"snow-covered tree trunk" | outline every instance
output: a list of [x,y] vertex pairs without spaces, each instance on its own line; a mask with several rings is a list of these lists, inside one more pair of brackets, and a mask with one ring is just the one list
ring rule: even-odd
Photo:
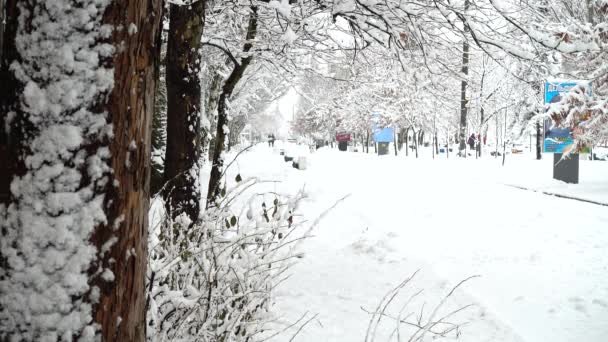
[[398,142],[397,135],[397,130],[394,130],[394,138],[393,136],[394,141],[393,146],[394,144],[394,151],[396,157],[398,155],[397,146],[397,140]]
[[536,125],[536,159],[541,161],[542,157],[542,139],[543,141],[541,134],[541,126],[540,121],[537,120]]
[[174,217],[182,213],[186,213],[192,221],[197,220],[199,214],[200,192],[198,182],[198,158],[201,109],[200,56],[201,41],[204,25],[204,14],[206,1],[201,0],[188,5],[170,4],[170,19],[167,52],[167,93],[168,97],[167,106],[167,139],[165,159],[164,177],[166,184],[165,197],[167,212],[171,212]]
[[[468,76],[469,68],[469,43],[465,36],[463,40],[462,65],[461,74],[462,79],[461,84],[460,116],[459,133],[459,152],[466,157],[466,140],[467,118],[468,107],[467,94],[467,81],[466,77]],[[470,4],[470,0],[465,0],[464,7],[465,13],[469,8]],[[468,32],[468,27],[465,25],[465,33]]]
[[405,142],[406,152],[406,157],[409,156],[409,127],[408,127],[405,132],[404,138]]
[[[152,132],[152,139],[151,137],[152,146],[151,175],[150,188],[151,196],[155,196],[163,187],[164,183],[164,161],[166,149],[167,103],[166,74],[166,48],[167,34],[164,30],[161,40],[161,51],[159,73],[159,77],[156,83],[155,106],[153,117]],[[167,16],[163,15],[163,22]]]
[[[207,198],[207,207],[214,207],[215,200],[219,198],[222,192],[221,181],[223,172],[224,160],[223,161],[226,138],[229,132],[228,126],[229,122],[227,106],[227,102],[234,90],[236,86],[243,76],[253,57],[251,54],[246,57],[242,58],[240,62],[235,64],[230,75],[224,84],[218,100],[218,105],[217,128],[212,163],[212,167],[210,175]],[[258,17],[258,6],[250,6],[251,13],[249,17],[246,38],[246,43],[244,44],[243,51],[246,55],[252,49],[253,45],[252,43],[256,37],[257,33]]]
[[16,80],[14,75],[9,69],[12,62],[17,59],[18,55],[15,47],[15,38],[17,26],[17,16],[16,1],[10,1],[0,0],[0,10],[2,18],[0,22],[0,33],[2,42],[0,46],[0,148],[0,196],[0,204],[8,205],[10,201],[10,182],[13,174],[17,173],[16,167],[22,167],[23,163],[17,163],[16,159],[17,157],[18,145],[23,139],[20,138],[21,131],[13,130],[9,132],[4,128],[15,118],[14,112],[17,102],[17,98],[20,86]]
[[12,103],[3,100],[2,119],[10,122],[11,135],[20,136],[20,141],[12,141],[11,151],[20,157],[5,176],[12,180],[8,207],[0,206],[0,225],[2,229],[0,251],[6,262],[0,270],[0,337],[15,340],[143,341],[145,337],[145,278],[147,259],[147,235],[149,196],[151,122],[159,52],[161,2],[157,0],[108,1],[88,0],[10,0],[7,5],[15,19],[13,8],[18,8],[18,26],[11,36],[5,34],[5,47],[14,46],[11,68],[14,78],[5,78],[7,64],[2,65],[2,90],[13,89]]

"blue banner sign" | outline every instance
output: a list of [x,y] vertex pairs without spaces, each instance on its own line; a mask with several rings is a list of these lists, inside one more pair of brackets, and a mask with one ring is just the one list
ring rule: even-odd
[[378,128],[379,112],[377,112],[377,111],[373,113],[374,119],[374,128],[373,126],[374,137],[373,137],[375,142],[393,142],[394,140],[394,129],[392,128],[388,128],[380,129]]
[[[544,130],[545,134],[544,139],[544,152],[549,153],[563,153],[565,148],[573,143],[573,139],[569,128],[553,127],[552,120],[546,119],[544,125]],[[551,104],[561,102],[563,94],[567,93],[576,86],[587,81],[547,81],[545,84],[545,103],[546,107]],[[590,90],[590,84],[588,89]]]
[[377,142],[393,142],[394,140],[394,129],[392,128],[385,128],[383,129],[374,131],[374,141]]

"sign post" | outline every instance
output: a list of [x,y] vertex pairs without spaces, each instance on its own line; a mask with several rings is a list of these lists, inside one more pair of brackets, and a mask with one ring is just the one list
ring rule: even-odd
[[339,132],[341,133],[336,133],[336,140],[338,143],[338,149],[341,151],[347,151],[348,147],[348,142],[352,141],[351,140],[351,134],[346,132]]
[[378,143],[378,155],[385,155],[389,153],[389,144],[394,141],[394,128],[383,128],[385,129],[378,130],[374,132],[374,141]]
[[[569,183],[577,184],[579,180],[579,157],[578,153],[570,153],[568,158],[562,159],[564,153],[569,145],[573,144],[573,139],[569,128],[553,127],[551,120],[547,119],[544,124],[544,153],[554,153],[553,168],[553,178],[559,180]],[[550,80],[545,83],[545,105],[547,106],[551,104],[560,102],[563,95],[567,93],[573,88],[582,83],[588,83],[588,81],[576,81]]]

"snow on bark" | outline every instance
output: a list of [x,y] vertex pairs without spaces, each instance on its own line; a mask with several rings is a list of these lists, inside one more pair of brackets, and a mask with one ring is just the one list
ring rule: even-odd
[[11,185],[13,201],[3,214],[0,226],[6,233],[0,242],[1,253],[7,260],[7,269],[0,270],[0,337],[9,337],[13,340],[44,341],[71,340],[76,334],[83,341],[94,341],[97,329],[92,316],[92,299],[99,296],[89,285],[87,272],[96,259],[97,250],[89,241],[90,236],[96,226],[106,222],[103,205],[104,198],[98,190],[107,184],[109,149],[98,143],[111,137],[111,126],[107,124],[106,113],[94,110],[112,89],[114,77],[112,69],[100,66],[100,61],[111,56],[115,50],[112,45],[100,42],[109,37],[113,28],[101,24],[102,15],[109,1],[99,0],[70,1],[66,0],[42,0],[31,2],[21,2],[16,45],[21,61],[12,63],[11,69],[24,87],[19,110],[32,129],[27,144],[28,150],[24,162],[27,173],[14,179]]

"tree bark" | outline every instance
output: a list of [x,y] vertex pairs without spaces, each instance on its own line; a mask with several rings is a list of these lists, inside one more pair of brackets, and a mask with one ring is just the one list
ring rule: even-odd
[[438,134],[436,124],[436,118],[434,118],[433,123],[433,132],[434,146],[431,147],[435,149],[435,155],[438,155],[439,153],[438,138]]
[[[225,143],[227,132],[228,123],[227,102],[244,73],[254,57],[251,55],[242,58],[240,64],[235,64],[230,75],[224,84],[218,100],[218,109],[217,126],[214,151],[213,152],[212,167],[209,182],[207,197],[207,207],[211,207],[215,205],[216,200],[221,196],[222,190],[221,184],[224,162],[222,158],[222,154],[225,148]],[[257,35],[258,15],[258,6],[250,6],[251,11],[248,23],[246,38],[246,42],[243,48],[243,52],[248,53],[253,46],[253,41]]]
[[449,158],[450,146],[451,148],[450,139],[449,127],[448,130],[446,133],[446,140],[447,138],[446,147],[446,158]]
[[[462,67],[461,71],[463,79],[461,82],[461,107],[459,131],[459,149],[460,153],[466,155],[465,148],[466,150],[466,136],[467,118],[468,104],[466,92],[467,90],[467,82],[469,58],[469,45],[466,35],[463,39]],[[470,0],[465,0],[464,7],[465,12],[469,9],[470,5]],[[465,25],[464,33],[468,32],[468,26]]]
[[[486,71],[485,66],[485,60],[484,58],[483,71],[480,84],[480,93],[481,101],[480,116],[479,139],[477,143],[476,156],[481,158],[482,154],[482,144],[484,133],[484,124],[485,126],[484,119],[485,121],[484,114],[484,96],[483,98],[484,90],[484,83]],[[492,96],[492,94],[489,95]]]
[[409,157],[409,126],[405,131],[404,139],[405,141],[406,153],[406,157]]
[[587,14],[587,21],[592,25],[596,24],[595,23],[594,12],[594,1],[592,0],[586,0]]
[[[109,56],[99,55],[99,62],[91,67],[113,69],[113,87],[91,89],[99,95],[90,101],[76,100],[77,108],[63,107],[49,119],[32,121],[31,110],[18,96],[23,86],[6,67],[13,60],[21,61],[23,75],[45,87],[63,77],[102,82],[84,71],[66,71],[63,61],[52,56],[24,57],[15,47],[17,13],[14,5],[21,0],[10,0],[7,4],[8,22],[3,41],[0,90],[2,99],[0,113],[5,124],[11,110],[11,135],[19,139],[0,138],[0,144],[8,143],[10,154],[20,157],[4,159],[9,168],[0,169],[0,178],[12,180],[14,185],[23,187],[30,177],[41,177],[40,168],[26,160],[35,156],[51,167],[55,162],[62,165],[61,173],[49,175],[46,180],[50,186],[45,188],[34,185],[28,191],[28,199],[18,192],[7,194],[5,188],[0,189],[2,200],[10,202],[9,219],[2,217],[3,237],[11,240],[2,244],[2,250],[28,244],[27,252],[40,258],[47,253],[66,254],[66,259],[55,258],[52,269],[40,262],[26,267],[40,267],[39,274],[55,289],[63,287],[61,276],[67,275],[68,291],[74,291],[69,297],[50,297],[47,288],[39,288],[32,280],[21,277],[27,270],[15,267],[15,262],[2,264],[2,288],[14,288],[16,293],[0,293],[0,297],[22,294],[55,300],[66,305],[33,312],[24,306],[8,314],[16,319],[9,324],[3,311],[7,309],[0,307],[0,334],[19,340],[57,339],[57,335],[71,339],[90,340],[91,330],[103,341],[145,341],[145,277],[146,273],[152,114],[154,109],[155,83],[157,79],[160,42],[161,0],[112,1],[104,8],[99,17],[91,16],[96,23],[125,29],[112,31],[108,38],[98,35],[91,48],[107,42],[116,48],[115,53]],[[74,146],[57,157],[41,154],[35,142],[43,142],[45,134],[60,129],[81,127],[83,114],[93,118],[105,118],[83,129],[80,138],[72,139]],[[30,34],[38,29],[31,22],[44,16],[64,26],[66,21],[55,16],[75,14],[56,12],[37,1],[24,1],[20,4],[31,10],[20,18],[19,34]],[[45,224],[39,226],[40,234],[46,234],[44,230],[54,229],[63,233],[45,235],[43,240],[25,236],[26,226],[36,220],[44,220]],[[49,37],[49,43],[68,50],[71,36],[59,31]],[[66,312],[77,316],[67,316],[60,326],[49,327],[36,316],[66,315]],[[80,201],[72,205],[49,202],[55,196],[80,196]],[[40,65],[58,70],[57,78],[38,72]],[[34,215],[28,220],[16,220],[12,217],[24,212]],[[45,203],[39,211],[30,211],[31,201]],[[49,118],[49,108],[40,108],[40,117]],[[63,26],[62,29],[88,31],[88,27],[77,28]],[[63,327],[63,323],[73,325],[77,330]],[[57,213],[53,206],[58,204],[63,206]],[[18,317],[28,317],[27,321]]]
[[[412,135],[413,139],[412,139],[414,143],[415,151],[416,158],[418,158],[418,138],[419,138],[415,129],[413,126],[409,126],[406,132],[406,137],[409,135],[410,128],[413,134]],[[408,139],[406,138],[406,148],[408,148],[407,143]]]
[[413,135],[414,139],[415,153],[416,158],[418,158],[418,147],[419,147],[418,143],[418,139],[416,139],[416,135],[417,136],[414,128],[412,126]]
[[480,109],[480,131],[478,135],[479,137],[478,142],[477,140],[476,156],[480,158],[482,155],[482,145],[484,133],[484,128],[483,130],[484,122],[484,109],[483,104]]
[[11,198],[10,183],[14,175],[18,174],[21,175],[25,172],[25,165],[18,160],[18,153],[21,149],[20,143],[24,140],[21,134],[22,130],[12,129],[8,132],[5,128],[15,125],[15,118],[11,117],[9,113],[15,111],[18,104],[18,95],[22,90],[22,86],[16,79],[13,73],[9,69],[12,62],[19,59],[15,45],[15,39],[17,27],[17,20],[19,13],[16,4],[17,0],[0,1],[4,7],[0,6],[0,16],[5,15],[4,19],[4,26],[0,20],[0,26],[5,28],[0,30],[0,68],[0,161],[0,204],[9,205]]
[[396,157],[398,155],[397,148],[397,132],[398,131],[394,130],[394,152]]
[[541,124],[538,120],[536,123],[536,159],[541,161],[542,157],[542,139]]
[[193,2],[190,6],[170,4],[170,19],[167,52],[167,138],[165,159],[164,178],[166,185],[164,194],[167,211],[174,218],[183,213],[187,214],[192,221],[196,221],[199,215],[200,195],[198,180],[198,158],[200,131],[201,105],[200,59],[201,39],[204,27],[205,0]]
[[101,326],[102,341],[145,341],[145,283],[147,259],[149,194],[152,118],[154,110],[154,98],[159,66],[161,41],[162,0],[133,0],[128,2],[114,1],[105,13],[104,22],[117,26],[129,27],[133,23],[138,31],[134,33],[129,30],[113,31],[112,41],[115,46],[124,46],[112,59],[114,67],[114,87],[106,106],[115,134],[110,144],[112,173],[119,186],[108,187],[105,200],[107,223],[97,228],[92,238],[99,251],[115,235],[118,240],[105,256],[115,277],[114,283],[109,283],[97,278],[94,284],[101,289],[101,298],[94,312],[94,320]]

